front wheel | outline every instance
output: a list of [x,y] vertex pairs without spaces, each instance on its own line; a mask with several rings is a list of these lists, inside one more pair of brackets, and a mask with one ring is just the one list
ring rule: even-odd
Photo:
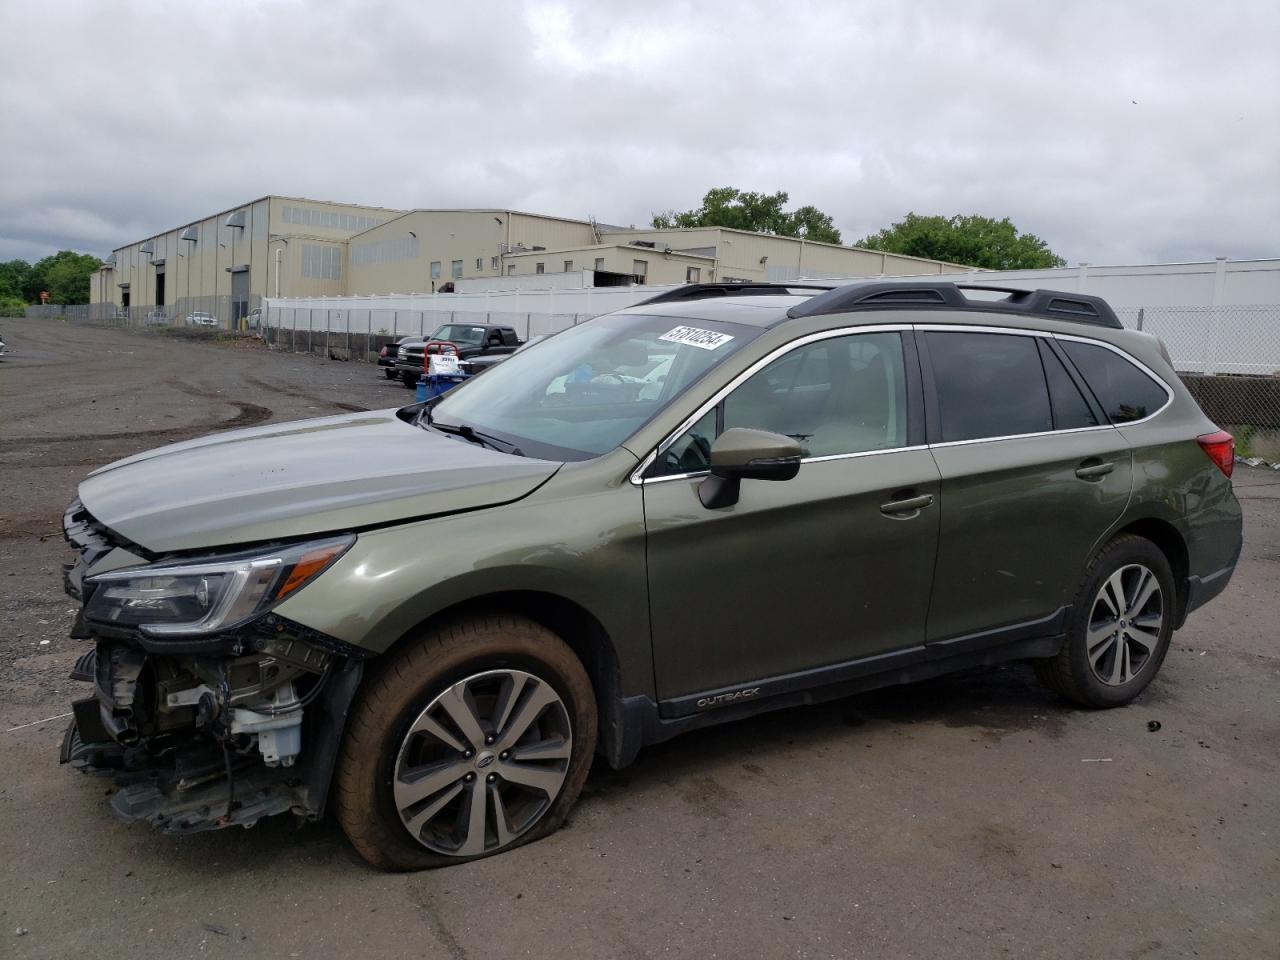
[[585,782],[596,742],[596,706],[590,683],[580,662],[564,642],[543,627],[521,618],[495,616],[460,622],[427,635],[386,658],[366,684],[351,717],[335,777],[337,818],[358,852],[372,865],[386,869],[409,870],[449,865],[499,853],[553,832],[563,821]]
[[1151,541],[1132,535],[1121,535],[1106,546],[1090,564],[1069,618],[1066,641],[1058,655],[1037,665],[1039,676],[1049,687],[1083,706],[1110,707],[1127,704],[1139,695],[1156,675],[1169,648],[1175,616],[1176,595],[1171,565],[1162,551]]
[[394,380],[398,378],[399,374],[392,368],[384,368],[384,373],[387,379]]

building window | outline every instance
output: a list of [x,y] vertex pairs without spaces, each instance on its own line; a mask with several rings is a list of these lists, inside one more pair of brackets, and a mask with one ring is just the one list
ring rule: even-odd
[[475,270],[479,271],[483,270],[483,257],[477,257],[475,261]]
[[564,272],[572,272],[573,268],[573,260],[564,260]]
[[633,274],[639,281],[643,282],[647,277],[647,261],[643,260],[633,260]]
[[543,274],[545,271],[545,264],[540,262],[535,264],[535,274]]
[[507,275],[514,275],[516,267],[515,263],[507,263]]
[[441,262],[437,261],[430,262],[430,278],[433,280],[438,280],[441,276]]
[[686,271],[686,282],[691,283],[698,283],[700,280],[700,267],[688,267]]
[[463,272],[463,260],[455,260],[451,262],[451,277],[455,279],[460,278]]
[[490,260],[490,269],[495,271],[499,270],[499,256],[493,256]]
[[314,245],[302,245],[302,274],[303,278],[334,280],[341,280],[341,251],[339,247],[325,247]]
[[603,271],[605,268],[605,257],[597,257],[594,261],[594,269],[597,271]]
[[359,243],[352,245],[350,252],[350,262],[353,267],[381,263],[391,263],[418,258],[420,251],[419,238],[410,236],[398,239],[368,243]]

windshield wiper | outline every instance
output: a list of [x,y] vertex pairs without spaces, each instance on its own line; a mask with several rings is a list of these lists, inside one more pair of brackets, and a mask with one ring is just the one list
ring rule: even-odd
[[518,456],[524,456],[519,447],[509,442],[480,431],[467,424],[450,424],[436,423],[428,415],[427,422],[432,428],[439,431],[459,436],[466,440],[498,451],[512,454]]

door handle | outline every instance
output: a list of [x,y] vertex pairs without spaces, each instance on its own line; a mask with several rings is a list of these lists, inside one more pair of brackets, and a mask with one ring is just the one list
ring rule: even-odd
[[1088,480],[1098,479],[1112,472],[1115,466],[1114,462],[1099,462],[1086,460],[1081,466],[1076,469],[1075,474],[1078,478]]
[[908,498],[890,501],[881,505],[879,510],[884,514],[890,516],[915,511],[932,505],[934,498],[932,494],[927,494]]

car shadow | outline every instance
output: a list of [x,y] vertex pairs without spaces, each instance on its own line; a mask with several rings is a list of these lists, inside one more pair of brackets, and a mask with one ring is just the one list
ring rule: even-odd
[[645,749],[631,766],[616,772],[598,757],[582,797],[608,799],[628,790],[637,790],[694,775],[714,778],[720,768],[737,769],[746,757],[757,767],[767,768],[771,758],[797,750],[819,750],[847,740],[873,738],[905,725],[941,724],[949,728],[972,729],[980,737],[997,738],[1029,730],[1054,740],[1061,737],[1073,708],[1038,683],[1029,664],[1016,663],[987,668],[976,668],[925,681],[879,689],[819,704],[791,707],[734,722],[702,728]]
[[[1061,737],[1073,708],[1040,686],[1028,664],[1009,664],[966,671],[926,681],[876,690],[820,704],[787,708],[727,724],[700,729],[643,750],[633,765],[616,772],[597,756],[579,802],[579,812],[608,816],[612,802],[632,799],[693,777],[705,782],[744,766],[762,773],[783,756],[797,751],[818,752],[846,741],[875,739],[906,725],[941,724],[949,728],[970,728],[976,736],[994,738],[1030,731],[1052,739]],[[317,822],[299,823],[289,817],[266,818],[250,830],[230,829],[150,841],[146,855],[161,857],[172,867],[201,871],[216,861],[221,875],[254,872],[266,852],[279,867],[332,868],[365,867],[330,813]]]

